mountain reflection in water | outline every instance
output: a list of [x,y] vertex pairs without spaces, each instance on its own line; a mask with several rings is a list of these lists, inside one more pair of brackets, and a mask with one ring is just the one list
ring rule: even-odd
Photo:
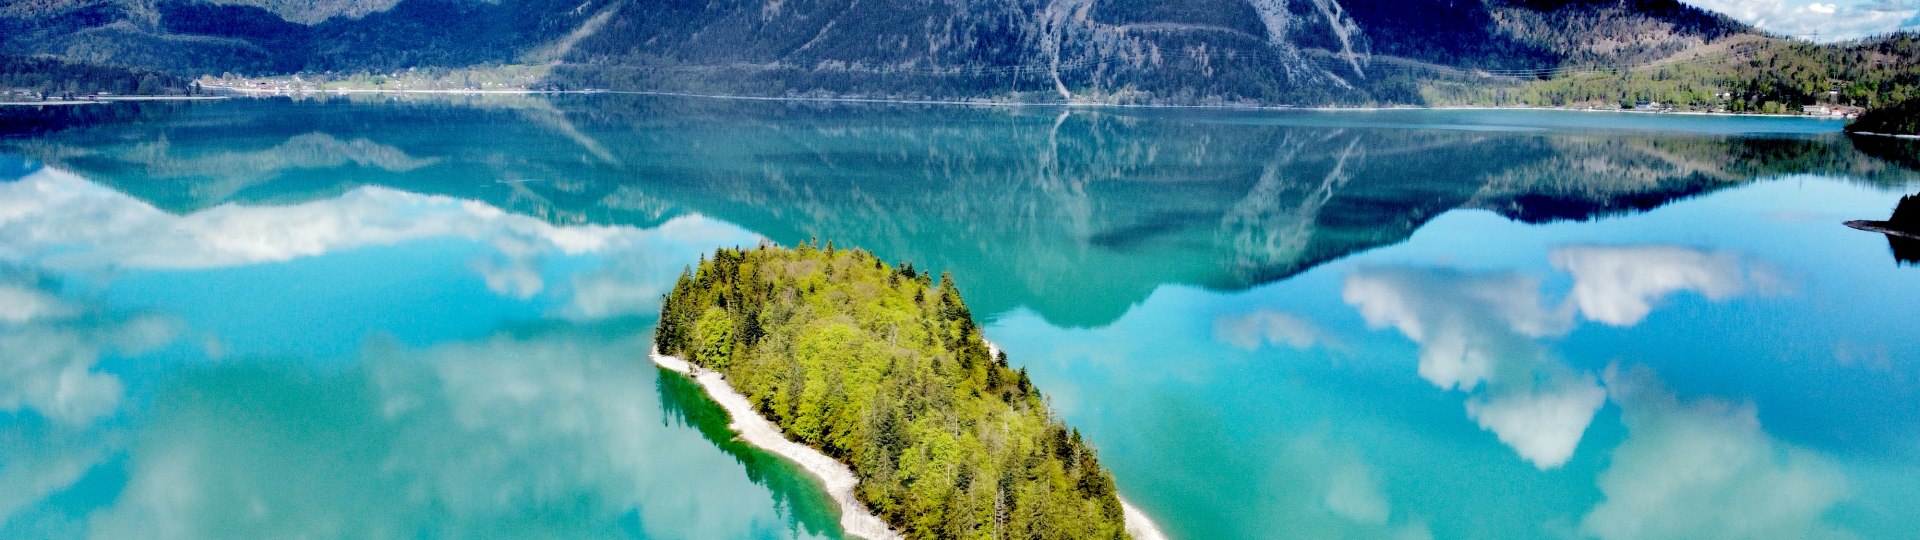
[[1649,209],[1772,174],[1832,174],[1893,186],[1911,180],[1915,172],[1856,151],[1838,134],[1749,135],[1717,133],[1598,132],[1573,134],[1524,130],[1531,117],[1515,116],[1509,131],[1428,129],[1453,122],[1446,111],[1415,113],[1398,126],[1319,113],[1249,113],[1274,119],[1265,125],[1112,110],[841,105],[605,96],[375,103],[245,101],[205,106],[151,105],[146,123],[81,124],[43,138],[6,142],[14,151],[133,195],[168,212],[190,213],[227,203],[283,205],[337,196],[363,185],[473,200],[554,223],[650,226],[689,212],[715,217],[789,244],[815,237],[868,248],[889,258],[1022,285],[986,290],[973,302],[989,315],[1026,305],[1056,323],[1094,327],[1111,321],[1163,283],[1232,290],[1278,280],[1341,256],[1405,240],[1423,223],[1451,209],[1484,209],[1527,223],[1589,219]]
[[1917,328],[1899,316],[1920,294],[1889,279],[1878,239],[1833,226],[1832,212],[1884,201],[1919,177],[1908,162],[1813,121],[1487,111],[1239,112],[741,102],[624,96],[141,103],[73,109],[0,128],[0,151],[0,445],[0,535],[31,537],[483,536],[838,537],[832,508],[802,471],[731,439],[723,415],[683,380],[661,374],[641,359],[660,299],[679,272],[716,246],[827,240],[957,276],[988,333],[1102,451],[1122,490],[1179,538],[1873,536],[1920,526],[1890,502],[1920,498]]

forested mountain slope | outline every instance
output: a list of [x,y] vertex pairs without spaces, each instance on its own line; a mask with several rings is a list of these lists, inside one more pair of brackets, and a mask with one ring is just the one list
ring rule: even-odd
[[0,6],[0,53],[55,55],[78,61],[156,69],[189,76],[230,72],[257,75],[518,64],[551,65],[545,84],[553,87],[683,91],[777,95],[819,93],[881,97],[976,97],[1123,102],[1255,102],[1273,104],[1422,103],[1421,87],[1437,79],[1483,79],[1470,71],[1550,68],[1575,64],[1646,62],[1734,37],[1753,35],[1750,28],[1672,0],[1401,0],[1374,2],[1312,0],[716,0],[706,2],[619,0],[342,0],[319,2],[272,0],[29,0]]

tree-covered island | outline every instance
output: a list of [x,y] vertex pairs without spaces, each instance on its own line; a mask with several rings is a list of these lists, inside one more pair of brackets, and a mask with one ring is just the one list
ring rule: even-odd
[[859,479],[856,498],[907,538],[1051,538],[1095,539],[1126,538],[1123,511],[1112,477],[1078,433],[1053,417],[1023,370],[1009,368],[1005,355],[992,353],[949,275],[937,281],[907,264],[893,266],[862,250],[837,250],[830,243],[824,249],[807,243],[791,249],[763,245],[752,249],[721,249],[681,276],[664,303],[656,338],[657,351],[720,373],[765,416],[794,439],[850,466]]

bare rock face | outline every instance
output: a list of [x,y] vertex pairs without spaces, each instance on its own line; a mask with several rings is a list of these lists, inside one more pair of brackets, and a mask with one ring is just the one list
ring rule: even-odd
[[386,11],[398,4],[400,0],[207,0],[212,4],[256,7],[272,13],[287,21],[310,25],[319,23],[335,17],[356,19],[372,13]]

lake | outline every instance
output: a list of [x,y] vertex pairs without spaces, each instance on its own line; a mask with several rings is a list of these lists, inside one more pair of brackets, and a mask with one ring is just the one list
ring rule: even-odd
[[1176,538],[1896,538],[1920,528],[1920,248],[1840,223],[1888,216],[1901,195],[1920,190],[1916,144],[1844,137],[1837,122],[1805,119],[1531,111],[1280,111],[851,104],[568,95],[138,103],[0,112],[0,520],[2,537],[551,537],[750,538],[839,537],[836,511],[813,480],[783,461],[732,440],[724,414],[690,383],[644,358],[661,299],[681,271],[717,247],[826,240],[953,275],[991,338],[1101,451],[1124,494]]

